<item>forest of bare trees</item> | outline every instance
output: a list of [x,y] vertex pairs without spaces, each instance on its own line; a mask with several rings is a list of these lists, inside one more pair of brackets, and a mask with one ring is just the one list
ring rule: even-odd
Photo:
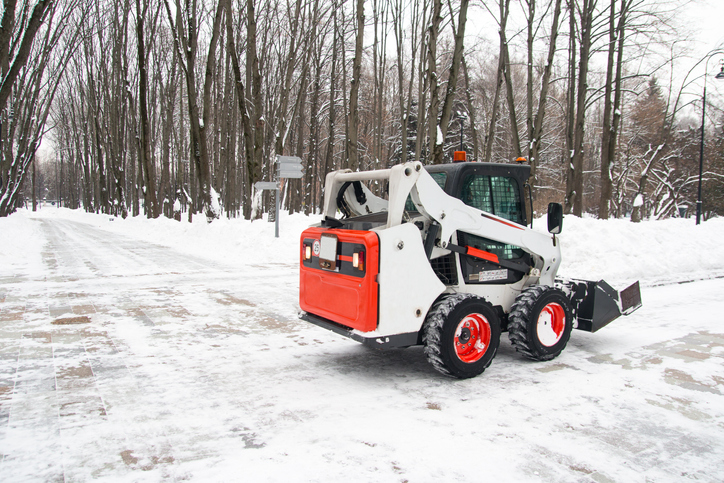
[[[98,213],[155,217],[260,217],[253,207],[255,197],[267,208],[275,203],[254,193],[254,182],[274,180],[276,155],[300,156],[304,166],[303,179],[283,181],[282,204],[290,212],[315,213],[322,203],[324,175],[333,169],[374,170],[415,159],[427,164],[450,162],[462,143],[469,160],[510,163],[522,155],[532,167],[530,184],[536,212],[542,213],[548,202],[557,201],[576,216],[662,218],[695,211],[699,166],[701,96],[685,97],[703,84],[704,62],[686,55],[684,39],[674,20],[685,2],[645,0],[345,0],[115,0],[4,1],[0,41],[0,217],[44,199]],[[714,95],[707,106],[703,196],[704,218],[724,215],[724,117]]]

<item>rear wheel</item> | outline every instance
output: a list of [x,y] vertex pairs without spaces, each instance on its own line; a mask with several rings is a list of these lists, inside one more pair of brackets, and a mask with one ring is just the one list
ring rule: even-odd
[[535,286],[524,291],[517,298],[511,309],[508,328],[510,341],[517,351],[529,358],[541,361],[550,360],[558,356],[566,346],[571,334],[573,320],[570,300],[560,289],[546,286]]
[[481,374],[491,363],[499,346],[500,332],[500,322],[497,314],[490,303],[471,294],[452,294],[442,296],[432,307],[427,316],[423,329],[424,350],[429,362],[441,373],[459,378],[469,378]]

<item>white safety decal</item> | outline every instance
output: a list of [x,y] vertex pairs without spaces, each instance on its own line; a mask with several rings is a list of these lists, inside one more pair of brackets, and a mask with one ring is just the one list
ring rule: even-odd
[[479,274],[479,281],[484,281],[505,280],[508,278],[508,271],[509,270],[505,269],[498,270],[482,271]]
[[315,240],[313,244],[313,254],[318,257],[320,253],[321,249],[320,241],[319,240]]

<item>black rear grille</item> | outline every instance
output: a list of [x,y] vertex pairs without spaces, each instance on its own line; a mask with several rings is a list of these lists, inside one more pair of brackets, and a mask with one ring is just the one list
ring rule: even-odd
[[450,252],[450,254],[431,260],[431,267],[440,280],[447,285],[457,285],[457,272],[455,262],[454,254]]

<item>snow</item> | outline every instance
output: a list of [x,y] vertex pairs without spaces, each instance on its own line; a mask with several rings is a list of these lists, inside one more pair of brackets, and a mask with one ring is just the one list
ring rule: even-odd
[[442,145],[444,141],[444,138],[440,127],[439,125],[437,126],[436,143],[438,145]]
[[259,212],[262,208],[262,198],[263,190],[255,188],[254,194],[252,202],[251,219],[256,219]]
[[640,194],[637,194],[634,200],[633,206],[636,207],[638,207],[643,206],[644,202],[643,196],[639,193]]
[[[0,481],[98,480],[103,481],[502,481],[724,481],[724,329],[720,326],[724,285],[724,219],[711,219],[697,226],[692,218],[642,222],[566,217],[558,239],[563,248],[562,276],[606,280],[618,289],[640,279],[644,307],[594,334],[575,331],[564,353],[552,362],[532,363],[518,356],[504,334],[497,357],[482,376],[461,382],[435,373],[420,348],[379,352],[297,319],[299,234],[321,218],[280,213],[280,238],[274,238],[274,224],[221,218],[208,225],[202,216],[192,222],[130,217],[126,219],[46,207],[35,213],[22,210],[0,221]],[[86,316],[86,322],[72,326],[50,323]],[[534,227],[543,231],[546,220],[535,220]]]
[[221,215],[221,207],[219,201],[220,196],[214,188],[210,186],[211,214],[213,215],[212,218],[213,219],[219,218]]

